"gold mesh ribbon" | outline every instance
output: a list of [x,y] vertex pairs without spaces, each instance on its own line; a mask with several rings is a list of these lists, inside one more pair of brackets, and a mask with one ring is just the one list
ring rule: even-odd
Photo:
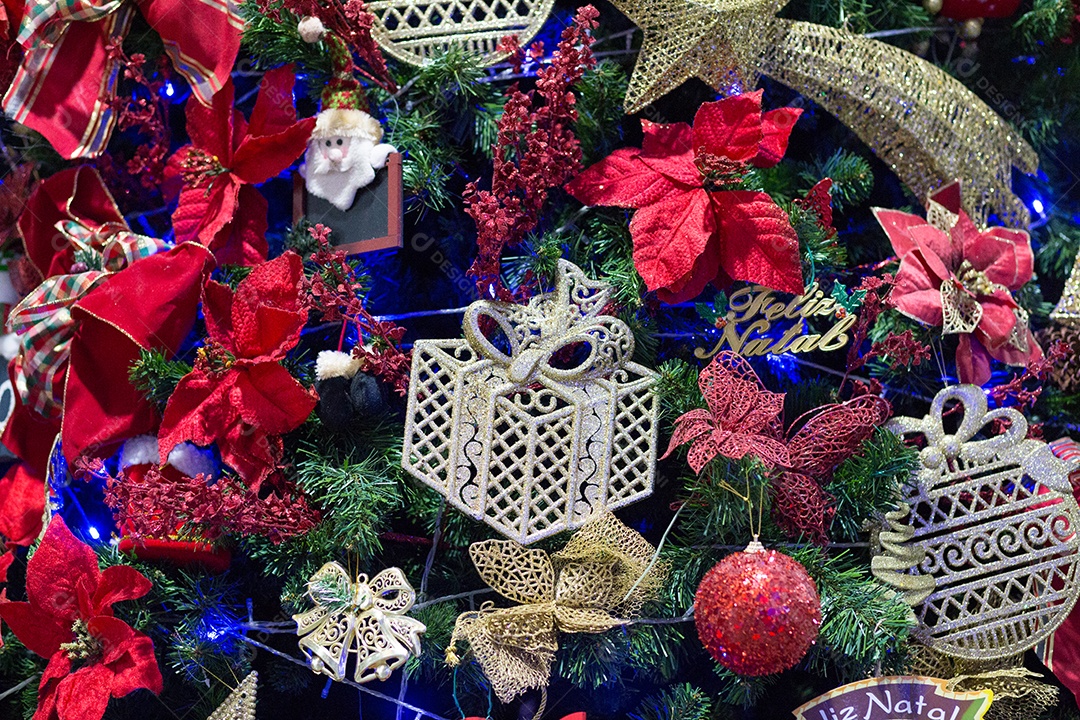
[[871,572],[879,581],[900,591],[905,602],[912,607],[919,605],[933,592],[936,584],[932,575],[911,574],[923,561],[926,555],[925,548],[911,542],[915,534],[915,528],[904,521],[910,512],[910,506],[901,503],[898,510],[885,514],[885,526],[877,538],[884,553],[871,558]]
[[644,538],[608,513],[595,517],[580,528],[561,551],[551,554],[506,540],[490,540],[470,545],[470,554],[480,576],[493,590],[519,605],[499,609],[486,602],[479,611],[459,615],[445,659],[453,667],[459,663],[456,644],[459,639],[467,641],[499,700],[506,703],[527,690],[547,688],[551,663],[558,648],[558,633],[599,633],[627,622],[662,585],[668,570],[663,563],[650,563],[655,550]]
[[950,657],[926,647],[920,647],[911,656],[910,670],[915,674],[937,677],[947,680],[946,689],[952,691],[992,690],[993,700],[985,720],[1027,720],[1038,717],[1046,710],[1056,705],[1058,701],[1058,690],[1055,686],[1039,681],[1043,676],[1022,667],[1023,654],[990,661],[972,661]]
[[788,3],[784,0],[612,0],[615,5],[644,31],[642,51],[624,100],[628,113],[636,112],[691,77],[698,77],[724,93],[739,92],[756,84],[759,73],[768,75],[812,99],[852,129],[899,177],[919,198],[953,180],[963,180],[965,210],[984,223],[990,211],[996,212],[1007,226],[1024,227],[1029,223],[1028,210],[1011,189],[1011,173],[1014,166],[1029,174],[1037,171],[1038,159],[1034,151],[1007,122],[955,78],[931,63],[894,46],[836,28],[774,17]]

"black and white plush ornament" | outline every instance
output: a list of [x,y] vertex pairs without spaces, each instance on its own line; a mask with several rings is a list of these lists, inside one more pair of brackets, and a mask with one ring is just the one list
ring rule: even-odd
[[315,387],[320,397],[317,412],[324,425],[332,431],[346,430],[354,420],[376,416],[387,411],[388,407],[383,389],[374,376],[360,371],[361,362],[349,353],[338,351],[321,351],[316,359],[316,380]]

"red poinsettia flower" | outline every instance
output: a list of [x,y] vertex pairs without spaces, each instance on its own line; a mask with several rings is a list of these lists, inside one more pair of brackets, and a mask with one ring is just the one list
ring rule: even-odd
[[112,604],[144,596],[153,586],[141,573],[128,566],[112,566],[100,572],[94,551],[73,536],[60,517],[53,517],[42,543],[27,565],[26,590],[29,602],[0,602],[0,615],[29,650],[50,659],[39,684],[38,707],[33,720],[97,720],[103,716],[110,697],[122,697],[142,687],[158,694],[163,686],[151,639],[113,616]]
[[767,391],[750,365],[743,357],[729,351],[723,351],[699,374],[699,387],[709,409],[693,409],[679,417],[665,457],[677,447],[688,442],[692,443],[686,461],[699,474],[706,464],[718,455],[739,460],[749,454],[757,457],[771,465],[787,465],[788,453],[784,443],[778,439],[781,430],[780,417],[783,411],[784,394]]
[[173,222],[177,242],[194,240],[210,248],[221,264],[253,265],[267,258],[267,200],[253,187],[275,177],[303,154],[315,123],[314,117],[298,121],[291,93],[295,78],[291,65],[266,72],[249,123],[233,105],[235,90],[231,80],[214,96],[211,108],[196,102],[187,102],[187,127],[192,143],[179,149],[169,160],[168,177],[182,178],[183,184]]
[[942,326],[944,334],[957,334],[959,338],[956,361],[960,381],[982,385],[990,380],[990,358],[1011,365],[1025,366],[1043,355],[1028,325],[1027,314],[1011,295],[1032,279],[1034,258],[1028,234],[1024,231],[998,227],[981,231],[961,208],[960,186],[954,183],[930,195],[929,220],[903,212],[876,208],[874,212],[901,261],[890,300],[901,313],[930,326]]
[[769,167],[778,163],[786,151],[789,135],[802,110],[787,107],[762,114],[762,90],[701,105],[692,126],[682,123],[661,125],[642,120],[644,136],[642,149],[622,148],[587,169],[565,187],[568,192],[584,204],[637,208],[630,225],[635,266],[649,290],[655,290],[663,302],[676,303],[697,296],[710,281],[724,288],[733,280],[744,280],[785,292],[802,293],[803,285],[798,239],[786,213],[764,192],[736,189],[750,166]]
[[217,442],[223,459],[254,489],[276,466],[283,452],[281,435],[298,427],[313,411],[318,397],[303,386],[279,363],[298,342],[308,314],[299,296],[303,262],[297,254],[290,252],[255,267],[234,291],[212,280],[204,286],[203,301],[208,337],[192,372],[183,377],[167,403],[159,435],[160,463],[166,463],[170,451],[184,440],[205,446]]

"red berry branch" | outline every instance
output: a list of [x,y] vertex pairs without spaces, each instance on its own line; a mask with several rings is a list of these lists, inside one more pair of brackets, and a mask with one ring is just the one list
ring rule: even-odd
[[[494,148],[494,169],[490,190],[479,190],[476,182],[470,183],[464,193],[468,213],[476,222],[478,230],[478,254],[469,271],[482,296],[510,300],[514,297],[500,281],[501,257],[505,247],[519,245],[538,222],[550,188],[563,185],[581,168],[581,149],[572,127],[577,118],[576,99],[571,89],[595,62],[590,46],[592,39],[590,31],[597,26],[598,11],[589,5],[579,9],[571,26],[565,29],[549,65],[538,70],[535,91],[522,92],[516,83],[509,89]],[[521,63],[526,56],[517,48],[515,62]],[[529,57],[535,57],[535,49],[529,52]]]
[[309,258],[318,270],[303,280],[309,309],[318,311],[326,322],[351,322],[368,342],[358,343],[353,350],[354,355],[363,361],[362,369],[387,383],[395,392],[404,397],[407,393],[411,362],[411,355],[400,350],[398,345],[406,330],[392,323],[377,319],[365,308],[360,298],[363,291],[362,284],[344,252],[332,250],[329,241],[330,229],[320,224],[309,231],[318,244],[318,249]]

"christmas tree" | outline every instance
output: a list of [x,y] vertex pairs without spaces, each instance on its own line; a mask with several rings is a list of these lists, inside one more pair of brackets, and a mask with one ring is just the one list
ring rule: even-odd
[[712,718],[1080,718],[1080,533],[1080,447],[1073,442],[1080,404],[1080,7],[1070,0],[760,0],[494,0],[4,1],[0,7],[3,181],[0,185],[0,299],[6,319],[0,522],[0,716],[41,720],[328,717],[697,720]]

